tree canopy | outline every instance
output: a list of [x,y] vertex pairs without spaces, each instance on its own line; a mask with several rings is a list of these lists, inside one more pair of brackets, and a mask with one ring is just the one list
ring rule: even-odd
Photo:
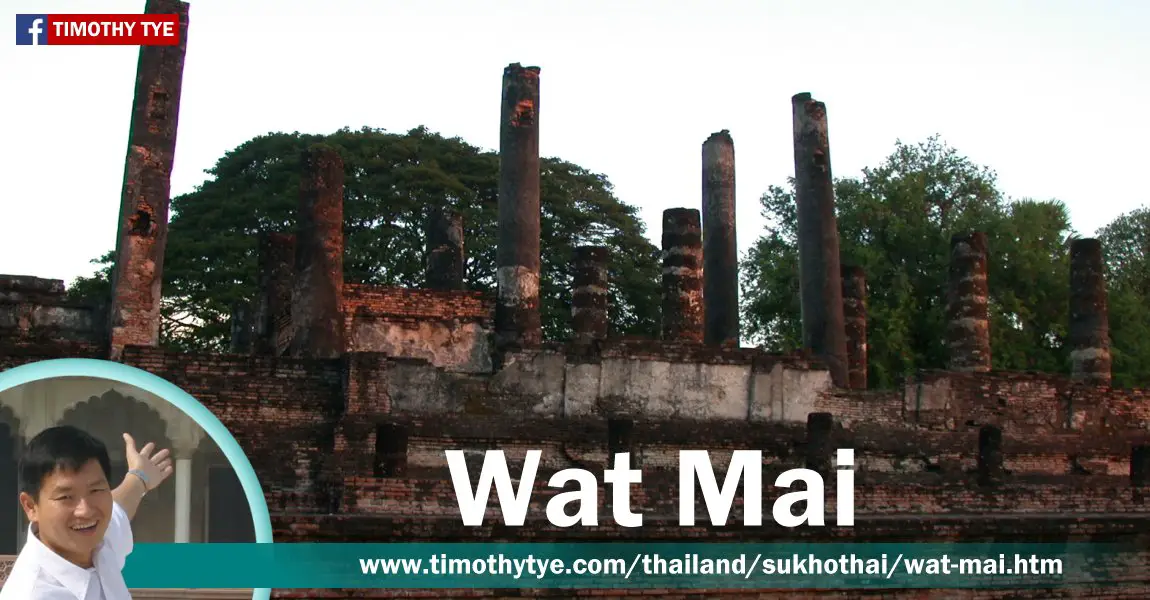
[[[220,350],[227,344],[232,305],[255,298],[257,233],[295,230],[301,152],[311,144],[326,143],[339,149],[345,164],[345,280],[391,286],[420,286],[424,277],[425,220],[432,207],[452,208],[464,214],[468,288],[494,292],[499,155],[420,128],[399,135],[369,128],[322,135],[274,133],[254,138],[224,155],[208,173],[212,177],[191,193],[174,198],[164,270],[162,343],[184,349]],[[869,381],[872,387],[892,387],[919,368],[946,368],[945,306],[950,238],[955,233],[977,230],[988,234],[992,356],[995,369],[1068,372],[1069,241],[1080,235],[1071,228],[1067,209],[1059,200],[1009,200],[998,190],[995,172],[970,160],[936,136],[917,144],[899,143],[880,165],[835,182],[842,262],[864,267],[868,282]],[[545,337],[558,340],[569,336],[571,261],[575,246],[593,243],[610,247],[611,334],[658,336],[660,319],[659,250],[647,240],[635,208],[617,200],[606,177],[555,157],[542,160],[542,308]],[[771,186],[760,199],[767,226],[741,263],[744,338],[775,352],[798,349],[802,337],[793,179],[787,186]],[[1096,234],[1103,241],[1108,275],[1114,383],[1119,386],[1150,384],[1150,212],[1146,207],[1119,217]],[[93,278],[79,278],[70,288],[71,296],[107,296],[112,252],[93,261],[102,267]]]
[[[951,234],[980,230],[988,235],[992,358],[995,369],[1067,372],[1068,366],[1069,241],[1075,237],[1066,207],[1060,201],[1008,200],[999,192],[994,172],[969,160],[936,136],[920,144],[899,143],[881,165],[863,170],[861,178],[840,178],[834,183],[842,262],[863,267],[868,279],[868,345],[869,379],[871,387],[892,387],[919,368],[946,368],[945,308]],[[769,225],[743,260],[743,310],[747,333],[754,341],[777,351],[794,350],[801,342],[796,213],[793,180],[788,187],[773,186],[761,197],[762,213]],[[1115,382],[1121,384],[1146,383],[1150,356],[1147,340],[1150,328],[1144,315],[1150,293],[1150,271],[1147,267],[1147,215],[1144,211],[1120,218],[1101,234],[1112,273],[1112,335],[1116,349]],[[1140,317],[1139,334],[1131,338],[1121,329]],[[1142,312],[1127,309],[1141,303]]]
[[[263,232],[295,232],[299,196],[301,152],[312,144],[325,143],[339,150],[345,166],[345,280],[387,286],[418,287],[424,282],[426,219],[432,208],[450,208],[463,213],[467,259],[465,280],[469,289],[493,292],[497,236],[499,155],[420,128],[401,134],[366,128],[356,131],[344,129],[329,135],[274,133],[254,138],[224,155],[208,173],[212,177],[193,192],[173,198],[163,277],[162,344],[188,349],[221,350],[229,342],[232,305],[253,300],[256,295],[258,235]],[[618,201],[607,178],[557,158],[545,158],[541,170],[542,305],[544,336],[561,340],[570,334],[572,258],[576,245],[603,245],[609,247],[612,300],[610,323],[614,334],[657,335],[660,311],[659,251],[646,238],[635,208]],[[82,297],[108,293],[107,272],[114,255],[110,252],[96,261],[104,266],[94,278],[77,280],[71,292]]]
[[1098,237],[1102,242],[1106,258],[1108,284],[1113,370],[1115,384],[1127,386],[1150,386],[1150,208],[1144,207],[1116,218],[1099,232]]

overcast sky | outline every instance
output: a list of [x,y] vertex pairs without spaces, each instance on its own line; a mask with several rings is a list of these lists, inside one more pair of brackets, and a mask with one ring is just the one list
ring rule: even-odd
[[[997,170],[1002,190],[1011,197],[1056,198],[1068,203],[1076,230],[1088,235],[1122,213],[1150,203],[1145,182],[1150,126],[1150,3],[1133,0],[1057,1],[708,0],[696,2],[609,0],[466,1],[462,0],[196,0],[192,4],[172,195],[191,192],[221,155],[252,137],[273,131],[330,132],[344,126],[368,126],[401,132],[420,125],[496,150],[502,68],[512,62],[541,66],[541,151],[608,175],[620,200],[641,207],[649,236],[656,243],[663,209],[699,206],[701,145],[710,133],[729,128],[736,145],[739,246],[744,251],[760,233],[758,196],[793,173],[790,97],[804,91],[827,103],[834,175],[853,175],[887,157],[897,139],[916,143],[935,133],[973,160]],[[3,137],[0,146],[0,272],[70,280],[93,271],[89,261],[114,245],[138,47],[15,47],[13,13],[142,13],[142,0],[8,0],[0,49]]]

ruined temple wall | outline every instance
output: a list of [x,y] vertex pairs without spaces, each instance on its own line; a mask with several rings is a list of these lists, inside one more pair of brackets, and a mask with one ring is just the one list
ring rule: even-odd
[[[511,467],[518,470],[528,450],[541,450],[540,477],[561,469],[576,467],[596,471],[607,466],[612,423],[604,418],[518,419],[464,415],[425,419],[391,415],[386,421],[402,427],[408,439],[405,456],[406,473],[412,477],[449,479],[445,450],[463,450],[471,460],[480,461],[487,450],[502,449]],[[726,464],[734,450],[761,450],[764,465],[786,468],[805,467],[808,438],[805,428],[786,423],[639,421],[629,423],[626,450],[632,453],[632,465],[641,465],[645,473],[678,468],[679,452],[686,449],[709,450],[716,464]],[[916,481],[941,485],[967,479],[978,466],[978,432],[937,432],[869,427],[858,431],[840,430],[833,433],[832,447],[855,449],[855,469],[860,481],[894,479],[910,483]],[[1004,466],[1012,477],[1026,479],[1071,476],[1069,483],[1090,475],[1129,478],[1132,448],[1150,443],[1150,433],[1137,432],[1105,438],[1082,434],[1006,437],[1003,443]],[[360,449],[370,452],[374,442]]]
[[[925,372],[902,392],[841,390],[830,387],[826,371],[802,357],[769,355],[753,349],[710,348],[698,345],[637,341],[608,342],[593,356],[552,348],[514,353],[505,368],[493,375],[458,372],[436,367],[427,360],[397,360],[386,357],[359,370],[357,377],[378,382],[389,401],[387,411],[403,416],[490,415],[581,418],[588,417],[628,416],[638,420],[731,421],[804,423],[810,412],[829,412],[840,426],[850,429],[869,426],[884,427],[894,440],[905,427],[968,432],[984,424],[997,424],[1013,436],[1024,434],[1047,435],[1063,432],[1113,435],[1115,431],[1150,431],[1150,393],[1146,390],[1117,390],[1073,382],[1067,377],[1022,373],[975,374],[942,372]],[[222,364],[291,364],[295,370],[341,372],[345,358],[319,361],[223,356],[182,355],[135,347],[132,356],[158,356],[161,364],[182,364],[184,370],[202,368],[204,373],[231,374],[229,386],[246,387],[244,370]],[[2,341],[6,366],[65,356],[95,356],[94,352],[71,353],[67,344],[17,349],[10,339]],[[323,391],[332,398],[308,398],[306,388],[297,393],[301,405],[319,407],[339,399],[337,390]]]
[[28,363],[57,358],[105,358],[107,344],[106,309],[98,304],[67,300],[63,281],[21,276],[0,276],[0,371]]
[[324,455],[329,454],[333,415],[343,403],[343,366],[341,360],[324,360],[173,353],[159,349],[130,346],[124,349],[123,362],[161,377],[186,391],[213,412],[229,430],[253,465],[270,504],[310,503]]
[[[1103,436],[1089,433],[1067,432],[1060,434],[1007,434],[1003,440],[1003,467],[1014,475],[1045,475],[1092,474],[1127,477],[1130,472],[1133,447],[1150,442],[1150,432],[1137,430]],[[935,473],[947,475],[959,475],[970,472],[977,467],[978,431],[942,432],[904,428],[899,430],[868,426],[841,436],[837,442],[840,446],[855,448],[859,472],[917,473]]]
[[46,305],[27,302],[0,303],[0,334],[5,338],[21,338],[29,341],[37,339],[48,341],[97,341],[100,315],[90,306],[76,303]]
[[526,414],[575,417],[595,415],[624,415],[639,418],[675,418],[694,420],[804,421],[815,405],[812,399],[831,385],[826,371],[797,358],[768,355],[754,349],[721,349],[689,344],[682,345],[641,341],[608,343],[595,357],[573,356],[551,349],[513,353],[491,381],[491,389],[505,410]]
[[908,420],[922,426],[955,429],[985,425],[997,425],[1007,431],[1052,433],[1067,430],[1101,433],[1123,429],[1150,430],[1150,389],[1117,389],[1074,381],[1069,377],[1051,374],[1012,372],[995,372],[981,374],[931,371],[922,373],[905,387],[904,396]]
[[886,427],[904,427],[906,423],[906,415],[903,395],[902,391],[886,390],[858,391],[854,390],[844,390],[835,388],[822,392],[813,399],[813,412],[823,412],[832,414],[836,421],[849,428],[864,424],[870,424]]
[[60,358],[78,358],[105,359],[107,352],[105,343],[90,341],[66,341],[55,339],[45,339],[10,337],[5,332],[0,332],[0,371],[31,363]]
[[433,366],[456,372],[483,373],[492,371],[490,336],[495,303],[481,293],[468,291],[389,288],[356,284],[344,284],[343,289],[347,347],[349,352],[380,352],[394,357],[426,360]]
[[[921,461],[935,471],[946,461],[969,465],[978,452],[978,431],[971,427],[932,430],[918,426],[909,410],[906,421],[897,421],[896,393],[825,391],[817,394],[787,386],[788,377],[800,382],[826,372],[800,369],[802,363],[792,358],[757,356],[746,365],[733,364],[732,353],[720,364],[657,362],[648,355],[618,356],[620,348],[609,349],[596,361],[547,350],[515,355],[526,362],[512,362],[506,370],[492,377],[444,371],[421,361],[395,360],[379,354],[352,354],[336,360],[322,360],[180,354],[135,347],[128,353],[129,364],[144,368],[188,389],[227,423],[254,434],[310,423],[313,428],[298,432],[303,437],[324,433],[313,427],[327,426],[349,414],[368,422],[395,422],[407,428],[413,453],[423,439],[442,462],[442,449],[453,447],[484,449],[512,444],[530,448],[559,444],[606,453],[611,418],[626,417],[631,423],[628,437],[650,461],[657,453],[652,448],[760,449],[769,455],[785,456],[799,451],[807,435],[805,418],[772,419],[770,413],[755,413],[755,391],[746,382],[758,380],[764,394],[781,391],[783,405],[795,393],[796,406],[803,407],[809,396],[820,398],[811,407],[835,416],[834,444],[853,448],[873,461]],[[1045,430],[1007,427],[1002,445],[1008,463],[1015,459],[1023,472],[1065,473],[1073,458],[1107,462],[1106,473],[1117,473],[1128,467],[1132,446],[1150,443],[1150,429],[1138,427],[1108,429],[1102,436],[1096,428]],[[1059,380],[1033,375],[999,391],[1009,403],[1035,402],[1028,392]],[[1099,405],[1144,407],[1144,391],[1099,391]],[[678,385],[693,381],[696,390],[671,388],[661,397],[659,378],[675,378]],[[731,373],[741,374],[729,390],[704,388]],[[833,409],[848,405],[859,415],[855,421],[838,416]],[[731,388],[730,405],[718,403]],[[1059,407],[1042,404],[1051,413]],[[634,384],[644,376],[648,385]]]
[[74,302],[55,304],[39,304],[26,302],[0,303],[0,338],[47,342],[82,342],[99,343],[101,337],[103,316],[98,308],[87,304]]
[[[347,485],[370,475],[377,442],[374,427],[382,422],[401,425],[407,440],[403,460],[414,481],[448,481],[443,450],[461,448],[477,459],[488,449],[505,449],[514,463],[530,449],[544,450],[542,473],[575,466],[598,471],[606,462],[613,418],[629,417],[626,442],[645,471],[676,468],[680,448],[711,449],[719,462],[736,449],[762,449],[765,464],[782,469],[803,466],[808,446],[806,414],[851,406],[859,418],[836,418],[830,445],[856,449],[860,482],[881,482],[892,476],[902,483],[920,482],[936,489],[967,480],[978,465],[978,431],[972,427],[920,428],[908,410],[908,422],[897,423],[896,393],[817,391],[786,385],[825,373],[798,357],[780,357],[725,349],[707,358],[697,346],[667,347],[665,356],[709,362],[680,363],[657,359],[657,347],[639,342],[607,345],[598,357],[575,356],[551,349],[516,354],[507,369],[494,376],[450,372],[421,361],[391,359],[380,354],[354,354],[331,360],[180,354],[151,348],[127,347],[124,362],[156,374],[189,391],[223,421],[249,455],[266,488],[270,507],[282,511],[294,506],[322,508],[326,482],[341,481],[340,502],[353,503],[365,492]],[[1059,429],[1012,427],[1007,424],[1002,448],[1004,468],[1021,483],[1029,475],[1065,477],[1049,483],[1052,489],[1068,488],[1101,475],[1128,481],[1132,446],[1150,444],[1150,432],[1144,427]],[[926,383],[945,382],[953,405],[978,399],[961,381],[981,382],[976,388],[1011,403],[1055,412],[1061,378],[1038,375],[983,375],[923,374]],[[1145,392],[1095,389],[1097,406],[1143,410]],[[782,419],[773,418],[768,400],[757,403],[756,389],[767,395],[781,392]],[[656,385],[664,379],[709,392],[695,394]],[[343,467],[326,461],[332,454],[352,457]],[[868,402],[882,418],[864,419]],[[709,388],[727,376],[731,388]],[[643,377],[648,385],[628,388]],[[793,390],[795,408],[786,408]]]
[[[916,504],[926,516],[980,505],[996,494],[1003,497],[984,510],[1007,510],[1005,503],[1016,502],[1012,510],[1028,512],[1104,509],[1112,512],[1141,511],[1140,496],[1128,491],[1129,445],[1149,441],[1135,434],[1108,438],[1070,433],[1058,439],[1037,433],[1004,440],[1005,466],[1020,475],[1030,472],[1065,476],[1040,484],[1013,482],[1004,489],[1030,491],[989,492],[968,481],[977,463],[977,435],[970,432],[895,432],[875,427],[835,432],[838,445],[857,448],[859,482],[896,477],[860,493],[859,507]],[[315,501],[316,482],[335,475],[321,472],[320,458],[334,451],[323,445],[339,418],[332,404],[347,403],[345,365],[316,361],[163,356],[150,351],[128,352],[129,363],[153,371],[186,388],[207,405],[234,433],[263,480],[271,509],[277,513],[308,512]],[[449,415],[386,413],[377,407],[373,419],[401,423],[410,439],[405,458],[412,478],[375,479],[367,472],[342,480],[341,514],[387,510],[413,519],[434,516],[425,506],[454,507],[443,451],[462,448],[476,460],[486,449],[505,449],[514,470],[529,449],[543,450],[542,475],[573,466],[596,471],[605,464],[609,424],[605,418],[514,418],[469,414],[465,404]],[[705,423],[675,420],[637,422],[631,435],[632,446],[650,481],[662,478],[666,486],[646,489],[635,499],[659,507],[669,502],[679,448],[715,449],[716,462],[724,460],[731,449],[763,449],[766,463],[773,471],[802,465],[805,428],[793,424],[720,421]],[[422,365],[384,360],[377,363],[388,368],[387,387],[410,387],[412,373],[435,371]],[[1065,477],[1071,471],[1070,452],[1095,457],[1094,472],[1112,477]],[[356,444],[334,450],[370,456],[376,444],[374,432]],[[926,473],[926,482],[912,483],[914,473]],[[375,505],[381,494],[393,504]],[[899,491],[914,485],[913,493]]]
[[746,364],[678,362],[672,358],[660,360],[642,356],[601,356],[590,359],[555,349],[513,353],[502,369],[491,376],[452,372],[421,361],[389,360],[379,376],[388,390],[392,413],[416,416],[459,414],[525,416],[548,418],[624,415],[640,418],[699,420],[784,420],[804,423],[815,402],[807,401],[829,385],[825,372],[777,363],[761,365]]
[[435,518],[429,515],[379,514],[338,515],[282,514],[272,514],[273,531],[276,541],[357,542],[400,539],[406,542],[431,541],[483,541],[578,542],[582,541],[745,542],[777,541],[842,542],[930,542],[937,543],[985,540],[1032,542],[1037,539],[1088,541],[1092,539],[1127,540],[1142,536],[1143,544],[1150,519],[1145,514],[1087,515],[1022,513],[1009,516],[958,514],[940,515],[883,515],[879,518],[857,519],[854,527],[835,526],[786,528],[765,519],[762,527],[710,526],[704,521],[693,527],[680,526],[677,519],[670,521],[646,520],[641,528],[622,528],[606,521],[598,527],[558,528],[548,523],[542,515],[529,514],[525,527],[506,526],[493,519],[478,527],[461,527],[459,516]]
[[[889,516],[935,518],[948,515],[994,514],[1000,518],[1016,515],[1062,513],[1101,513],[1150,516],[1149,490],[1129,487],[1119,478],[1096,477],[1074,482],[1019,484],[994,489],[982,488],[965,481],[943,486],[895,482],[876,484],[858,483],[854,490],[854,512],[856,519],[863,520],[870,516]],[[350,492],[344,503],[352,512],[365,515],[420,515],[453,519],[463,526],[452,482],[439,479],[362,479],[349,480],[344,489]],[[680,488],[677,472],[654,476],[644,472],[644,482],[632,486],[629,498],[632,512],[645,514],[644,519],[678,521],[680,514]],[[528,517],[545,518],[547,503],[558,494],[575,489],[572,485],[564,489],[549,487],[545,478],[535,481]],[[775,487],[773,483],[778,471],[765,471],[763,475],[762,502],[762,522],[772,522],[771,508],[776,500],[794,489]],[[603,486],[597,492],[599,525],[614,525],[611,490]],[[824,518],[828,524],[835,524],[837,507],[835,481],[826,481]],[[735,497],[728,523],[742,524],[745,513],[744,494],[740,491]],[[488,500],[487,518],[492,522],[503,522],[503,514],[493,493]],[[705,523],[711,521],[701,494],[695,494],[696,518]]]
[[15,276],[3,275],[0,279],[0,343],[49,346],[57,343],[61,348],[60,353],[66,352],[70,345],[97,345],[103,342],[106,335],[106,317],[104,307],[95,303],[70,300],[66,297],[63,281],[26,276]]

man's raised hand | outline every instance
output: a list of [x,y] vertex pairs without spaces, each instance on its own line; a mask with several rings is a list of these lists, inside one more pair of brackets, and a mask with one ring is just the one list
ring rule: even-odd
[[124,432],[123,436],[125,443],[126,455],[129,471],[137,471],[142,474],[147,490],[151,491],[157,487],[173,473],[173,468],[169,450],[165,449],[154,453],[155,445],[149,442],[141,449],[137,450],[135,441],[130,434]]

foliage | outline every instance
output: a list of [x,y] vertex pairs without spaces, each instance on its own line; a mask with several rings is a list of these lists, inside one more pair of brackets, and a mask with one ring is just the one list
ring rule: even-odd
[[91,260],[90,264],[99,266],[97,270],[91,277],[77,277],[66,289],[68,299],[81,300],[85,299],[105,301],[110,297],[111,291],[110,281],[115,259],[115,250],[104,253],[99,257]]
[[[464,213],[468,287],[494,292],[499,156],[420,128],[401,135],[370,129],[339,131],[328,136],[276,133],[255,138],[226,154],[208,173],[213,177],[193,192],[174,199],[165,264],[162,339],[167,346],[220,351],[227,343],[232,305],[255,298],[257,233],[294,230],[299,184],[298,155],[311,144],[324,142],[339,149],[345,161],[345,272],[346,280],[391,286],[419,286],[423,279],[425,219],[433,206],[449,206]],[[995,173],[963,156],[936,137],[915,145],[899,142],[881,165],[835,183],[842,262],[864,267],[868,280],[869,379],[873,387],[892,387],[917,369],[946,367],[945,304],[951,234],[974,230],[986,232],[990,246],[989,269],[992,350],[995,369],[1067,372],[1068,242],[1075,236],[1061,201],[1006,200],[997,188]],[[659,251],[645,239],[636,209],[615,199],[608,179],[560,159],[545,159],[542,168],[542,309],[546,337],[559,340],[569,334],[571,258],[577,244],[603,244],[610,247],[612,335],[657,335],[660,318]],[[760,200],[767,227],[742,262],[744,335],[774,351],[790,351],[802,345],[794,190],[793,182],[769,188]],[[1121,216],[1097,233],[1106,251],[1114,384],[1150,386],[1150,210],[1143,208]],[[92,278],[79,278],[68,290],[73,297],[108,298],[111,251],[93,262],[102,266]]]
[[1112,371],[1115,385],[1129,387],[1137,386],[1150,387],[1150,295],[1150,208],[1144,207],[1120,216],[1098,232],[1097,237],[1102,241],[1107,269],[1110,330],[1112,349]]
[[[993,362],[999,369],[1065,370],[1067,355],[1061,344],[1066,329],[1068,264],[1066,249],[1071,230],[1066,209],[1060,202],[1006,201],[996,188],[995,173],[965,158],[935,136],[917,146],[898,142],[892,154],[877,168],[864,169],[861,179],[846,178],[835,181],[837,215],[843,264],[863,266],[868,278],[868,320],[869,378],[873,387],[897,386],[907,374],[922,368],[946,368],[945,308],[951,235],[975,229],[987,233],[990,247],[989,273]],[[773,185],[761,199],[768,228],[744,259],[744,314],[749,336],[775,351],[790,351],[801,345],[801,320],[793,179],[787,189]]]
[[[470,289],[493,292],[497,235],[499,160],[497,153],[482,151],[457,138],[446,138],[420,127],[402,135],[366,128],[356,131],[344,129],[327,136],[277,133],[256,137],[224,155],[208,173],[213,177],[193,192],[173,199],[164,270],[162,342],[166,345],[185,349],[222,350],[229,340],[232,306],[256,298],[258,233],[295,230],[300,179],[299,154],[313,144],[325,143],[339,149],[345,165],[345,280],[387,286],[419,287],[425,272],[425,222],[433,207],[450,207],[463,213],[467,257],[466,282]],[[647,241],[635,208],[618,201],[607,178],[560,159],[543,159],[541,171],[542,305],[545,338],[557,340],[569,335],[571,260],[576,245],[593,244],[609,246],[612,289],[610,315],[613,334],[656,335],[659,321],[658,249]],[[107,294],[106,272],[73,284],[81,295]]]

